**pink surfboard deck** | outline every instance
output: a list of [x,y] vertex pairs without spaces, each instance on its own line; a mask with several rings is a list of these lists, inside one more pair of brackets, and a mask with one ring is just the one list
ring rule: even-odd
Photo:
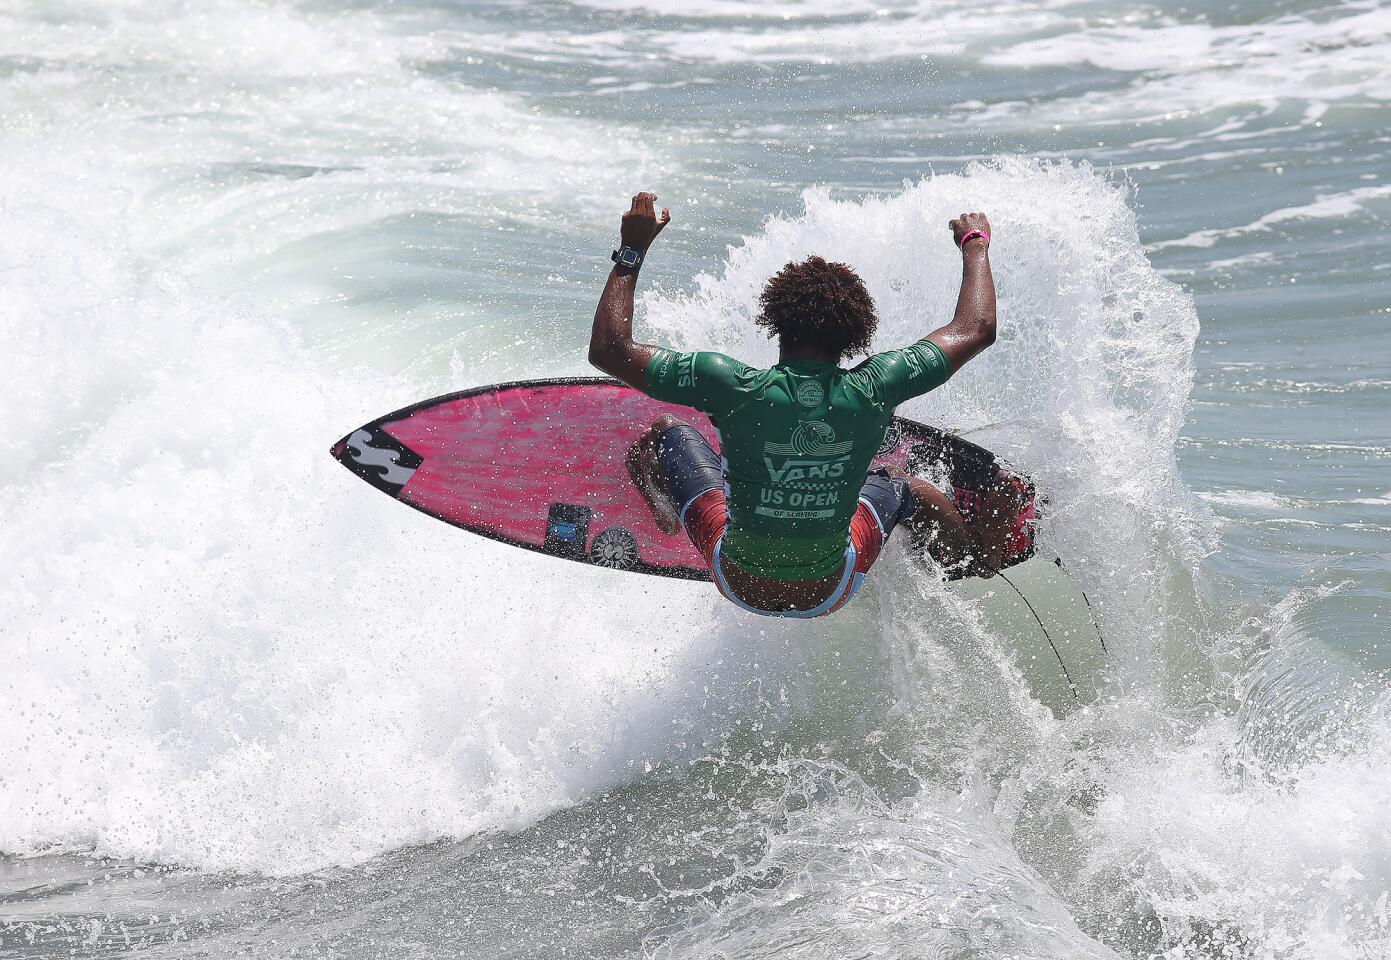
[[[697,580],[710,580],[704,561],[684,534],[664,535],[656,527],[647,506],[630,481],[623,461],[630,445],[659,414],[671,413],[694,425],[719,449],[709,420],[694,409],[658,402],[617,381],[600,378],[525,381],[485,386],[428,400],[386,415],[350,433],[332,447],[332,455],[359,477],[399,500],[438,519],[489,538],[561,558],[642,573]],[[895,417],[874,464],[948,476],[959,504],[969,513],[974,491],[993,477],[996,458],[986,450],[949,433],[909,420]],[[1009,563],[1025,560],[1033,553],[1034,491],[1026,479],[1015,474],[1027,490]]]

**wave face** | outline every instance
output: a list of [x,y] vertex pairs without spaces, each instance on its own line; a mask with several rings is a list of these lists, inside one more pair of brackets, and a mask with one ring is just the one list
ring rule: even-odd
[[[0,657],[0,955],[238,955],[435,956],[1336,958],[1379,955],[1389,947],[1388,602],[1387,272],[1375,260],[1391,201],[1385,182],[1391,11],[1371,3],[1121,8],[1114,4],[595,0],[550,4],[76,2],[0,12],[0,317],[8,378],[0,397]],[[912,341],[951,315],[959,268],[944,223],[966,208],[990,212],[1003,328],[996,348],[903,414],[964,431],[1030,472],[1050,505],[1040,536],[1089,595],[1113,657],[1101,701],[1060,720],[1035,701],[1015,661],[1036,639],[993,634],[983,613],[891,546],[862,599],[837,618],[804,623],[751,619],[702,586],[565,565],[448,529],[381,496],[330,461],[327,446],[354,426],[422,397],[496,380],[583,373],[587,326],[628,191],[653,186],[676,216],[644,271],[640,335],[768,364],[776,352],[752,323],[762,282],[789,260],[815,253],[854,265],[877,299],[881,346]]]

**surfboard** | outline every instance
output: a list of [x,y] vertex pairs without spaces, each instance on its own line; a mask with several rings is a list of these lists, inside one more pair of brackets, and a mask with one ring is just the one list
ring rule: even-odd
[[[634,439],[659,415],[669,412],[694,425],[718,448],[718,436],[707,418],[695,410],[658,401],[606,377],[520,381],[484,386],[422,401],[369,422],[332,445],[331,454],[356,476],[406,505],[472,533],[560,559],[641,574],[708,581],[710,572],[686,536],[661,534],[626,472],[625,456]],[[1019,481],[1026,495],[1016,520],[1003,575],[988,580],[962,579],[953,588],[978,604],[992,632],[1009,639],[1019,669],[1037,698],[1060,716],[1096,699],[1106,652],[1086,597],[1061,569],[1061,561],[1035,555],[1036,490],[1031,481],[984,448],[950,432],[897,416],[887,431],[873,465],[898,467],[948,488],[969,522],[980,491],[1002,470]]]
[[[643,574],[709,581],[706,564],[684,534],[667,535],[658,530],[643,499],[631,483],[624,465],[629,445],[663,412],[680,417],[701,431],[718,451],[718,436],[706,417],[695,410],[658,401],[607,377],[522,381],[484,386],[427,400],[385,415],[353,431],[332,446],[331,454],[354,474],[408,506],[473,533],[553,557]],[[1007,566],[1025,561],[1034,551],[1035,490],[1026,477],[1014,472],[985,449],[948,432],[897,416],[889,427],[873,465],[894,466],[949,486],[968,519],[980,490],[994,479],[996,466],[1017,478],[1026,491],[1007,558]]]

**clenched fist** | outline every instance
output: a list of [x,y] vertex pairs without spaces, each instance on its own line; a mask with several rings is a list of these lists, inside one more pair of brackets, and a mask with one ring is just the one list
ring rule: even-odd
[[963,239],[974,232],[979,231],[977,235],[966,240],[966,244],[972,247],[989,245],[991,230],[990,224],[985,214],[977,212],[961,213],[958,218],[950,221],[949,226],[952,231],[954,241],[958,247],[962,247],[964,253]]

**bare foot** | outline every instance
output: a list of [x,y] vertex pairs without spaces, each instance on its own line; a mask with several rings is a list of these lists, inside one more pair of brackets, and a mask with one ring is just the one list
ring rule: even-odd
[[1023,491],[1013,479],[1000,472],[995,484],[981,494],[979,506],[974,512],[971,525],[981,555],[973,558],[970,575],[988,578],[998,574],[1007,552],[1010,536],[1014,529],[1014,523],[1023,504]]
[[625,464],[631,480],[651,510],[654,522],[660,531],[667,535],[676,535],[681,529],[679,516],[675,507],[657,482],[656,432],[650,428],[630,446],[625,459]]

